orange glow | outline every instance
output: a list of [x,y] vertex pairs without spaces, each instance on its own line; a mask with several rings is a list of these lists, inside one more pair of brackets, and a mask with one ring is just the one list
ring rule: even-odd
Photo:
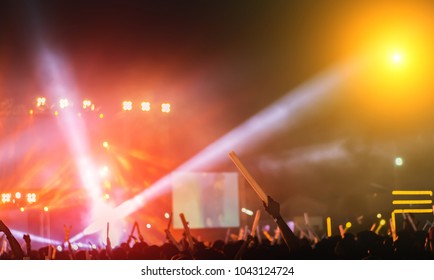
[[29,111],[30,116],[31,114],[32,116],[34,112],[31,108]]

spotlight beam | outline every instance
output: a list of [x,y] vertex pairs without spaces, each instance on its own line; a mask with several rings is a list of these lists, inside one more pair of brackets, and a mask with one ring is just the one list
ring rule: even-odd
[[[228,153],[233,150],[240,154],[251,148],[256,147],[263,143],[281,130],[290,128],[297,124],[301,119],[305,112],[314,104],[321,102],[326,97],[328,93],[354,72],[358,65],[353,60],[347,63],[335,66],[317,76],[293,90],[277,101],[211,144],[186,162],[173,171],[184,171],[203,170],[211,167],[228,160]],[[114,209],[120,217],[125,217],[138,210],[150,200],[170,190],[171,184],[170,173],[160,179],[150,187],[134,197],[124,202]],[[93,233],[91,229],[95,227],[96,220],[83,231],[87,234]]]

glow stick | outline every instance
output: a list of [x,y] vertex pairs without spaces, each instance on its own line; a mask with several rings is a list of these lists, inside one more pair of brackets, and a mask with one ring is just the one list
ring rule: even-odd
[[339,225],[339,230],[342,238],[346,237],[345,236],[345,231],[342,224]]
[[327,217],[326,219],[327,229],[327,236],[330,237],[332,236],[332,230],[331,217]]
[[230,151],[229,155],[231,159],[236,166],[244,177],[248,182],[260,198],[265,204],[267,207],[268,205],[268,197],[261,187],[259,185],[253,178],[237,156],[234,151]]
[[189,243],[189,247],[192,251],[194,249],[193,242],[193,238],[192,238],[188,224],[183,213],[180,213],[179,215],[181,219],[185,232],[187,238]]
[[266,238],[271,242],[273,241],[273,237],[272,239],[271,237],[267,231],[265,230],[264,229],[263,233]]
[[165,229],[166,235],[168,239],[180,252],[184,250],[183,249],[182,246],[178,243],[171,233],[170,230],[166,229],[166,231]]
[[259,244],[262,244],[262,239],[260,234],[259,233],[260,233],[259,226],[259,224],[256,228],[256,230],[258,233],[258,235],[257,236]]
[[252,237],[256,237],[255,236],[257,229],[259,221],[261,215],[261,211],[259,210],[257,210],[256,213],[252,227],[252,231],[251,233]]

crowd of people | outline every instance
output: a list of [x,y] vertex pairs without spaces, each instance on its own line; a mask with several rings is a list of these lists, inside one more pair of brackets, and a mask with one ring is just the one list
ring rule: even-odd
[[252,260],[256,259],[267,260],[278,260],[285,259],[306,260],[310,259],[321,260],[359,260],[363,259],[386,260],[434,259],[434,226],[427,231],[416,231],[411,227],[406,227],[400,231],[396,232],[395,236],[389,235],[380,235],[370,230],[363,231],[356,234],[346,233],[335,236],[327,237],[314,241],[305,237],[297,237],[291,230],[280,215],[280,205],[269,196],[268,205],[264,205],[266,211],[273,217],[280,231],[282,242],[276,242],[248,235],[245,239],[228,241],[218,240],[208,243],[200,242],[190,235],[188,230],[184,231],[183,238],[179,241],[174,240],[169,230],[166,230],[167,242],[160,246],[147,244],[139,233],[139,237],[134,240],[130,238],[120,245],[112,248],[109,237],[105,248],[96,249],[73,250],[68,238],[66,240],[67,248],[60,250],[50,245],[36,250],[32,248],[30,235],[24,235],[23,237],[27,248],[23,249],[8,227],[0,219],[0,230],[8,240],[10,249],[0,254],[0,259],[61,260],[207,260]]

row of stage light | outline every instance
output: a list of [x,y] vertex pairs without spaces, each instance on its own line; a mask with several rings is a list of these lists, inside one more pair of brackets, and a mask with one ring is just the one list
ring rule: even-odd
[[[35,104],[36,110],[33,108],[28,111],[32,116],[35,112],[44,112],[47,110],[54,110],[54,115],[58,115],[60,110],[61,110],[77,106],[72,102],[66,98],[62,98],[56,103],[48,103],[47,97],[38,97]],[[162,103],[157,105],[148,101],[143,101],[136,104],[130,100],[122,101],[121,106],[122,110],[126,112],[139,110],[143,112],[150,112],[154,106],[160,107],[161,113],[169,113],[171,110],[171,104],[167,102]],[[97,109],[96,105],[89,99],[82,100],[81,108],[86,111],[96,111]],[[99,117],[103,118],[102,113]]]

